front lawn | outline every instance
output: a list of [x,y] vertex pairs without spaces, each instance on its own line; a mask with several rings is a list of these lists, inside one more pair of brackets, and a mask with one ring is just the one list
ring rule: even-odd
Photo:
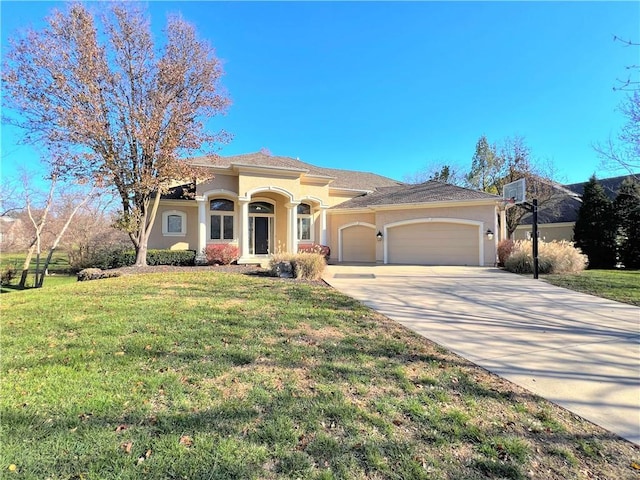
[[[76,275],[70,275],[70,268],[68,256],[65,252],[59,251],[55,251],[48,269],[48,274],[44,280],[43,287],[68,283],[76,282]],[[0,287],[0,293],[6,293],[16,291],[18,282],[19,282],[23,264],[26,257],[26,253],[9,253],[3,252],[0,256],[0,269],[4,269],[9,266],[15,267],[15,276],[10,285]],[[34,254],[30,263],[29,273],[26,284],[26,288],[32,287],[35,281],[36,259]],[[46,259],[47,251],[40,257],[40,268],[42,268]]]
[[542,278],[554,285],[597,296],[629,304],[640,306],[640,270],[586,270],[576,274],[568,274],[546,275]]
[[0,445],[0,474],[1,478],[58,479],[219,479],[281,478],[410,479],[638,478],[634,465],[640,465],[638,448],[425,340],[328,287],[274,279],[212,272],[196,272],[131,276],[5,294],[0,303],[1,329]]

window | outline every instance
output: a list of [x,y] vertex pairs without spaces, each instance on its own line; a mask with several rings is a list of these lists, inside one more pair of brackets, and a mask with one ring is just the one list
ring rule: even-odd
[[186,215],[184,212],[172,210],[170,211],[163,212],[162,219],[162,228],[164,236],[186,236]]
[[298,216],[297,221],[297,235],[299,241],[312,241],[312,221],[311,206],[305,203],[301,203],[297,208],[297,212]]
[[274,206],[266,202],[258,201],[256,202],[252,202],[249,206],[249,213],[260,214],[274,214]]
[[[211,214],[210,219],[210,240],[234,240],[234,213],[235,206],[233,201],[225,199],[214,199],[210,201],[210,210],[219,213]],[[232,212],[229,214],[225,214],[221,212]]]

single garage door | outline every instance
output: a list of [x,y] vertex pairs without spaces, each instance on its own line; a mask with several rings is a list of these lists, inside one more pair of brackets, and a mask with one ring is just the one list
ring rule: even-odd
[[376,244],[375,229],[361,225],[352,225],[341,230],[342,262],[363,262],[372,263],[376,261]]
[[387,263],[399,264],[438,265],[479,265],[479,239],[478,226],[443,222],[426,222],[422,223],[415,223],[388,228],[387,232],[388,252]]

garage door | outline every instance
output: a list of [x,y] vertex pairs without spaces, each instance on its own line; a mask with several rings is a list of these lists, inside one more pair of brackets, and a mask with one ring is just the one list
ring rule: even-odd
[[388,228],[387,232],[388,252],[387,263],[404,264],[435,265],[479,265],[479,239],[478,226],[443,222],[422,222]]
[[361,225],[354,225],[341,230],[342,262],[363,262],[372,263],[376,261],[376,244],[375,229]]

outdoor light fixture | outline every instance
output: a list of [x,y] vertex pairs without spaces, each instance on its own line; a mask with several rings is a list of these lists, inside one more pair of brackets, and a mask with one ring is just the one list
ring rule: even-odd
[[490,240],[492,240],[494,236],[494,234],[491,229],[487,229],[486,234],[487,238]]
[[380,241],[383,239],[383,235],[379,230],[376,236],[377,240]]

